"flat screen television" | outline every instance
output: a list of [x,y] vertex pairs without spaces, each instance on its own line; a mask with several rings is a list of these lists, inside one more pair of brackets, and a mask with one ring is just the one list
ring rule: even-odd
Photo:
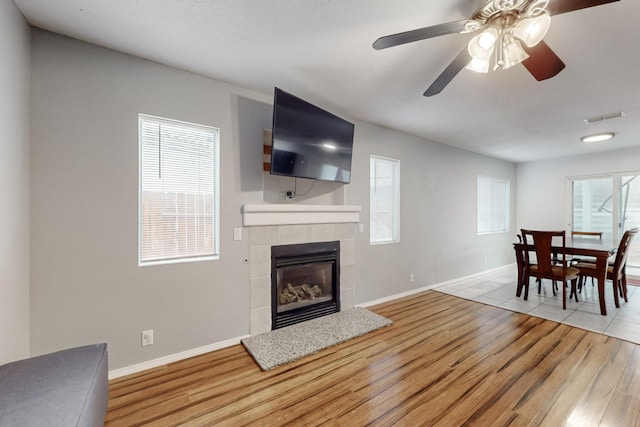
[[271,175],[278,175],[344,183],[349,183],[351,176],[351,164],[354,129],[354,124],[278,88],[275,88],[272,133],[272,147],[270,169]]

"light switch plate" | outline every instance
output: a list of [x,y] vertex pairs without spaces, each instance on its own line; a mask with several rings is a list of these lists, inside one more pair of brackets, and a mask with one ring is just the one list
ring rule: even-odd
[[234,240],[237,241],[241,241],[242,239],[242,228],[234,228]]

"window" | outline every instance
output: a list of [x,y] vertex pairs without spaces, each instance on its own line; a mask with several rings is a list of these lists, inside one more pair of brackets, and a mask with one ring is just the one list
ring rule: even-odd
[[483,234],[503,232],[509,231],[510,205],[510,182],[507,180],[482,176],[478,176],[478,234]]
[[385,243],[399,242],[399,186],[400,164],[398,160],[391,159],[374,156],[370,156],[370,243],[374,244]]
[[218,236],[219,220],[218,216],[219,130],[211,127],[181,122],[139,114],[139,175],[139,266],[218,258]]

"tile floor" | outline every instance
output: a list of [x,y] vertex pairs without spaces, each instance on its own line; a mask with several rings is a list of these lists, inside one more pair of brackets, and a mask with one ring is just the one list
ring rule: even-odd
[[468,279],[434,288],[434,290],[498,307],[555,321],[640,344],[640,287],[628,286],[628,303],[621,299],[621,308],[616,308],[614,303],[611,282],[607,282],[605,296],[607,316],[600,315],[597,288],[587,279],[587,285],[579,296],[579,302],[567,299],[567,310],[562,310],[562,296],[553,296],[550,281],[544,280],[542,294],[537,294],[537,285],[531,280],[528,300],[515,296],[517,272],[515,266],[511,269],[485,275],[480,278]]

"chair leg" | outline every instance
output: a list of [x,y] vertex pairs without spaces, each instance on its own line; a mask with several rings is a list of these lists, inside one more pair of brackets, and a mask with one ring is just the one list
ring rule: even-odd
[[620,308],[620,303],[618,293],[619,295],[619,287],[620,285],[618,280],[613,280],[612,283],[613,286],[614,300],[616,308]]
[[578,300],[577,285],[578,279],[576,278],[571,281],[571,292],[573,296],[574,294],[575,300],[576,302],[580,302]]
[[563,310],[566,310],[566,280],[563,280],[562,293]]
[[622,276],[621,283],[622,296],[623,296],[625,302],[628,302],[627,295],[627,285],[626,274]]

